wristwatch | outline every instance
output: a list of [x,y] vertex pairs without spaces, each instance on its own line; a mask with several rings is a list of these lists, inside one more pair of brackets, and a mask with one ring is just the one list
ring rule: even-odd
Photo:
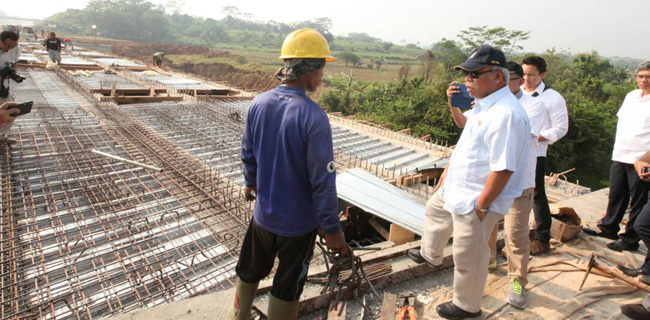
[[474,204],[474,208],[480,212],[483,213],[487,213],[489,209],[489,206],[485,208],[481,208],[475,200]]

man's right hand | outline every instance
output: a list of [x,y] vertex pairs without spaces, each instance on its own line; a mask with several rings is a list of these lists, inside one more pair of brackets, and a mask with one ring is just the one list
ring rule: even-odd
[[634,166],[636,171],[639,176],[640,179],[646,181],[650,181],[650,171],[646,173],[643,173],[644,168],[650,168],[650,163],[640,160],[638,160],[634,162]]
[[1,128],[12,122],[17,118],[11,115],[15,114],[20,113],[20,110],[15,108],[9,109],[8,108],[8,107],[17,105],[17,103],[13,102],[7,102],[1,105],[0,108],[0,128]]
[[333,234],[325,234],[325,242],[326,246],[330,251],[344,255],[347,255],[345,237],[342,231],[339,231]]
[[447,94],[449,106],[451,103],[452,95],[455,94],[460,93],[460,88],[455,84],[459,83],[457,81],[453,81],[450,85],[446,92]]

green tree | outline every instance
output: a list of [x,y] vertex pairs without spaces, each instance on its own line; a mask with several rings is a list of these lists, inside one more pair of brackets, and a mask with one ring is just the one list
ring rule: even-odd
[[349,63],[351,63],[355,66],[360,63],[361,59],[360,57],[351,52],[342,52],[341,53],[337,55],[337,58],[345,62],[345,66],[347,67]]
[[512,54],[514,50],[521,50],[524,48],[517,43],[528,39],[530,31],[510,30],[500,27],[488,28],[488,26],[480,26],[478,27],[470,27],[469,29],[461,31],[457,36],[462,40],[466,50],[469,52],[475,49],[481,45],[487,44],[502,49],[506,55]]

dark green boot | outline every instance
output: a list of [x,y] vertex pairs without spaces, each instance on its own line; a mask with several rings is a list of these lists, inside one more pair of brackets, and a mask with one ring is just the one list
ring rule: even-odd
[[267,315],[269,320],[296,320],[298,315],[299,300],[288,302],[275,297],[269,293],[269,302]]
[[228,320],[248,320],[253,302],[259,282],[253,283],[249,283],[245,282],[238,278],[237,283],[235,297],[234,301],[231,304],[228,311]]

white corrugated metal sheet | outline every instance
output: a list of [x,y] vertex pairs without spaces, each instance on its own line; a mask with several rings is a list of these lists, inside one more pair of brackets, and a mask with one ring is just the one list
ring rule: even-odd
[[413,195],[402,190],[361,169],[351,169],[337,176],[336,181],[338,197],[374,215],[403,227],[416,234],[421,236],[424,222],[426,200]]

